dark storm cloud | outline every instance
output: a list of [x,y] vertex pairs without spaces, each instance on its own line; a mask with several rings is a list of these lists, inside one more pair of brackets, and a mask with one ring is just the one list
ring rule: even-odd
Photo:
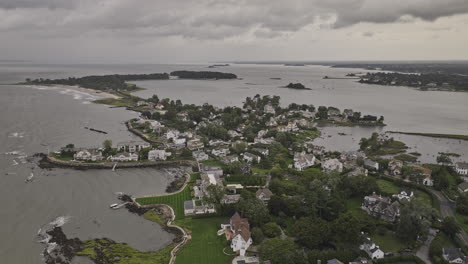
[[201,39],[221,39],[251,33],[254,37],[267,38],[276,37],[284,33],[295,32],[307,26],[319,23],[320,28],[341,28],[364,22],[373,23],[386,23],[401,22],[404,17],[417,18],[430,21],[440,18],[468,12],[468,0],[393,0],[295,0],[203,0],[199,1],[179,0],[166,1],[158,0],[67,0],[0,0],[0,30],[31,30],[37,34],[43,32],[56,35],[107,31],[133,35],[137,33],[152,36],[180,36]]

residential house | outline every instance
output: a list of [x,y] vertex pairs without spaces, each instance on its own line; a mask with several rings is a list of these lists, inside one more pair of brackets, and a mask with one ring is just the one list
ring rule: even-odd
[[347,118],[353,117],[354,113],[355,112],[351,109],[344,109],[343,111],[343,115]]
[[213,149],[211,153],[213,155],[219,157],[223,157],[227,156],[230,152],[229,148],[225,147],[220,147]]
[[211,213],[215,213],[216,211],[213,205],[211,205],[203,204],[199,199],[198,201],[192,200],[186,200],[188,201],[184,201],[184,213],[187,217],[187,215],[207,214]]
[[348,151],[346,152],[342,152],[340,156],[340,160],[345,161],[355,161],[359,158],[365,158],[365,154],[363,152],[353,151]]
[[433,186],[433,180],[431,174],[432,176],[432,170],[429,169],[418,165],[413,165],[412,168],[414,172],[412,173],[417,176],[418,176],[417,178],[421,177],[423,179],[422,184],[428,186]]
[[178,149],[185,148],[186,146],[186,138],[180,136],[172,139],[173,141],[173,147],[178,148]]
[[305,119],[298,119],[296,123],[298,127],[306,129],[309,129],[313,127],[313,122],[310,121]]
[[199,169],[199,171],[204,173],[218,175],[216,176],[221,176],[223,175],[223,171],[221,167],[219,166],[215,166],[200,164]]
[[138,101],[136,105],[139,106],[146,106],[147,104],[147,102],[145,101]]
[[74,154],[74,158],[75,160],[86,161],[102,161],[104,158],[102,154],[101,150],[97,149],[84,149],[79,151],[78,151]]
[[255,138],[254,141],[255,144],[259,144],[270,145],[275,142],[275,139],[272,137],[268,138]]
[[395,176],[400,175],[401,175],[403,167],[403,161],[398,160],[394,159],[392,159],[388,164],[388,170],[390,174]]
[[164,109],[164,105],[159,103],[157,104],[156,104],[155,108],[159,110],[163,110]]
[[442,257],[449,263],[464,264],[468,263],[468,257],[465,256],[462,251],[461,248],[443,248],[442,251]]
[[112,155],[108,157],[108,160],[113,161],[125,162],[132,161],[138,161],[138,157],[139,157],[137,153],[124,152],[120,152],[115,155]]
[[227,143],[221,140],[217,139],[215,140],[210,140],[208,144],[210,145],[208,146],[212,146],[214,147],[218,146],[227,145]]
[[228,195],[224,195],[223,199],[221,201],[222,204],[234,204],[239,202],[241,197],[241,195],[239,194],[226,194]]
[[459,162],[455,164],[455,169],[457,173],[464,176],[468,176],[468,163],[463,162]]
[[229,223],[221,224],[221,227],[224,232],[226,236],[227,240],[231,240],[231,249],[235,252],[239,252],[240,256],[245,256],[246,251],[253,242],[251,236],[250,227],[248,219],[239,217],[241,216],[236,212],[230,219]]
[[275,114],[275,110],[273,106],[269,104],[268,104],[264,106],[264,112],[268,114]]
[[327,260],[327,264],[345,264],[337,259],[330,259],[332,260]]
[[322,163],[322,169],[326,172],[336,171],[341,172],[343,171],[343,164],[337,159],[328,159]]
[[237,155],[228,155],[230,156],[226,156],[221,158],[221,162],[224,164],[230,164],[236,162],[240,161],[239,160]]
[[379,163],[375,161],[369,159],[365,159],[364,161],[364,165],[367,167],[371,168],[373,170],[379,170]]
[[368,170],[362,167],[355,167],[354,169],[347,174],[347,176],[354,177],[363,175],[364,176],[368,176]]
[[193,151],[194,150],[199,150],[204,148],[204,144],[200,138],[194,138],[188,141],[187,142],[187,148]]
[[400,205],[398,201],[392,202],[390,198],[379,195],[373,193],[372,195],[364,197],[364,201],[361,207],[364,210],[370,215],[381,219],[386,221],[393,222],[397,220],[400,215]]
[[300,152],[302,153],[295,153],[294,156],[294,168],[299,171],[303,171],[303,170],[313,166],[315,163],[316,158],[315,157],[313,154],[307,154],[304,152]]
[[150,144],[145,142],[140,142],[130,141],[128,142],[122,142],[118,144],[117,145],[117,151],[121,152],[129,152],[131,153],[138,152],[144,149],[144,148],[148,148],[152,146]]
[[458,187],[459,192],[464,193],[468,192],[468,182],[463,182],[459,184]]
[[228,134],[231,138],[242,137],[242,134],[234,130],[230,130],[229,129]]
[[248,162],[250,162],[250,163],[254,161],[258,163],[259,161],[260,163],[261,157],[251,153],[247,152],[246,151],[243,155],[243,159]]
[[251,165],[247,162],[242,162],[240,165],[241,170],[242,174],[248,175],[252,173],[251,169]]
[[148,152],[148,160],[152,161],[165,160],[171,155],[171,153],[164,150],[159,150],[155,149],[157,150],[152,150]]
[[268,131],[269,130],[260,130],[257,134],[257,138],[262,138],[267,135]]
[[304,143],[306,150],[309,153],[313,153],[315,155],[321,155],[325,152],[325,148],[322,146],[315,145],[313,142],[313,140],[311,140]]
[[400,201],[405,201],[403,200],[409,201],[413,198],[414,194],[413,191],[411,191],[401,190],[400,193],[392,195],[392,197],[398,199]]
[[170,131],[169,129],[166,133],[166,138],[169,139],[174,139],[179,137],[180,132],[177,130],[171,129]]
[[289,123],[285,126],[278,126],[277,129],[280,132],[294,132],[299,130],[299,128],[296,123],[297,122],[287,122]]
[[270,120],[267,121],[266,124],[267,127],[276,127],[278,124],[276,120],[274,119],[276,118],[271,117]]
[[256,198],[260,200],[265,204],[268,204],[269,201],[273,195],[273,194],[269,189],[265,188],[260,188],[262,189],[258,189],[256,193]]
[[203,151],[199,150],[201,151],[196,151],[192,152],[192,156],[195,160],[199,162],[202,161],[208,160],[209,158],[208,154],[207,154]]
[[265,148],[253,148],[252,150],[259,153],[265,157],[269,155],[269,150]]
[[384,258],[384,253],[379,247],[379,246],[372,242],[370,238],[368,237],[366,237],[363,244],[362,245],[361,244],[359,248],[367,253],[370,258],[374,260],[376,259],[380,259]]

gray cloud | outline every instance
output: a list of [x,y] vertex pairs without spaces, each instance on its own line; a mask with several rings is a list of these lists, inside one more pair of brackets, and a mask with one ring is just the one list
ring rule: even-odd
[[221,39],[248,34],[262,38],[274,38],[286,33],[298,31],[306,26],[317,24],[321,28],[341,28],[364,22],[377,23],[410,22],[412,17],[432,21],[438,18],[457,14],[468,13],[468,0],[410,0],[291,0],[286,2],[281,0],[205,0],[198,1],[178,0],[167,1],[159,0],[68,0],[0,0],[0,31],[15,31],[20,30],[34,32],[33,34],[60,35],[100,33],[138,34],[152,36],[178,36],[201,39]]

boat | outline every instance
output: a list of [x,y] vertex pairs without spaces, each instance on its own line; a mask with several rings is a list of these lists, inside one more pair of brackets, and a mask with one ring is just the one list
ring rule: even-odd
[[119,205],[120,204],[115,203],[113,204],[112,205],[111,203],[110,208],[114,209],[117,209]]
[[34,176],[34,175],[32,172],[29,177],[25,180],[26,184],[27,182],[31,182],[33,180]]

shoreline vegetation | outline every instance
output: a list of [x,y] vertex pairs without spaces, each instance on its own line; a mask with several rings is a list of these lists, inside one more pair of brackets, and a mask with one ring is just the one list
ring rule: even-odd
[[410,132],[392,131],[386,131],[386,133],[396,134],[400,134],[411,135],[428,137],[439,138],[455,139],[462,140],[468,140],[468,135],[463,135],[449,134],[429,133]]
[[457,91],[468,92],[468,76],[466,76],[455,74],[429,73],[416,74],[402,73],[394,73],[379,72],[375,73],[370,73],[360,76],[359,83],[389,86],[404,86],[416,88],[422,91]]

